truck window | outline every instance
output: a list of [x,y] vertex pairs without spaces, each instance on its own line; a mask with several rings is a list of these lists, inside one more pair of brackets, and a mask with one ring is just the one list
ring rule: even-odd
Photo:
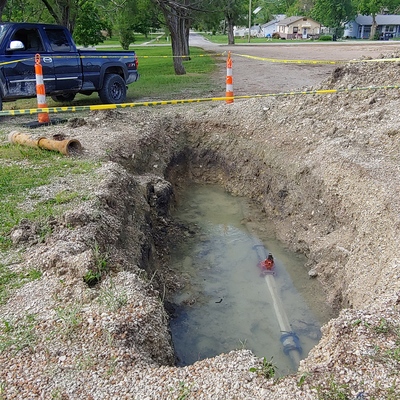
[[1,43],[5,34],[7,30],[7,27],[4,25],[0,25],[0,43]]
[[19,40],[24,44],[25,48],[24,50],[18,50],[25,52],[39,52],[44,50],[43,45],[38,30],[33,28],[34,29],[20,29],[15,32],[11,40]]
[[71,47],[67,37],[65,34],[64,30],[60,29],[54,29],[50,28],[45,30],[47,35],[53,51],[62,52],[69,52],[71,51]]

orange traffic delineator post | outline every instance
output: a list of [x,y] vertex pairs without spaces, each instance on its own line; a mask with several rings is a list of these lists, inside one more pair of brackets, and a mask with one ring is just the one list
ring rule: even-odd
[[[35,65],[36,85],[36,89],[38,108],[47,108],[46,97],[42,66],[40,62],[40,54],[35,54]],[[38,122],[41,124],[49,124],[50,122],[49,113],[38,113]]]
[[[36,88],[37,100],[38,108],[48,108],[46,101],[46,92],[44,83],[43,72],[42,66],[40,62],[40,54],[35,54],[35,68],[36,84]],[[49,113],[45,112],[38,112],[38,120],[24,124],[23,125],[29,128],[34,128],[45,125],[51,125],[61,123],[67,120],[54,119],[50,122]]]
[[234,102],[233,97],[233,86],[232,67],[232,63],[231,52],[228,52],[227,65],[226,87],[226,97],[231,97],[233,98],[229,99],[226,100],[226,104],[230,104]]

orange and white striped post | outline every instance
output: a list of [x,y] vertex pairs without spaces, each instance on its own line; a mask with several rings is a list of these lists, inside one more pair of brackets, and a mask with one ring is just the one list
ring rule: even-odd
[[234,102],[233,97],[233,86],[232,67],[232,63],[231,52],[228,52],[227,65],[226,87],[226,97],[232,97],[232,99],[228,99],[226,100],[226,104],[230,104]]
[[[35,54],[35,65],[36,85],[36,89],[38,108],[46,108],[48,107],[46,102],[45,89],[42,66],[40,62],[40,54]],[[38,123],[49,123],[50,121],[48,113],[38,113]]]

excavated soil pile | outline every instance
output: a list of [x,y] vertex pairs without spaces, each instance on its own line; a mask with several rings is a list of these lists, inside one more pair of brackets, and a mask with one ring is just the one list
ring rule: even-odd
[[[233,105],[205,104],[92,113],[86,118],[70,120],[68,126],[41,128],[37,136],[59,134],[78,139],[85,149],[83,157],[102,161],[95,175],[63,177],[21,200],[21,208],[53,198],[61,190],[76,191],[84,201],[66,207],[63,216],[51,222],[52,233],[41,242],[34,223],[26,221],[12,231],[14,250],[3,256],[3,262],[16,272],[36,267],[43,272],[43,276],[17,290],[0,310],[3,321],[0,360],[0,393],[4,398],[123,399],[301,399],[334,398],[384,399],[400,397],[399,247],[400,227],[399,208],[400,166],[400,93],[398,89],[376,90],[353,90],[362,87],[398,84],[399,61],[374,63],[366,61],[339,66],[320,88],[347,89],[327,95],[304,95],[236,101]],[[301,364],[297,374],[275,381],[262,376],[262,362],[247,350],[235,351],[182,368],[173,367],[174,357],[168,329],[168,318],[161,302],[180,281],[168,273],[168,247],[181,232],[168,215],[175,185],[183,179],[217,182],[231,192],[253,198],[275,223],[278,236],[293,249],[304,253],[309,258],[303,272],[317,277],[326,290],[326,301],[342,312],[322,328],[323,335],[319,344]],[[88,287],[81,277],[106,258],[107,272],[96,286]],[[258,367],[260,373],[249,372],[250,367]]]

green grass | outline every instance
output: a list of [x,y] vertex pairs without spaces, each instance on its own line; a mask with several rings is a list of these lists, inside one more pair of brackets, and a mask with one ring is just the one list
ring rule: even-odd
[[[186,98],[189,96],[199,97],[213,89],[209,76],[216,68],[216,57],[210,56],[202,49],[192,47],[190,52],[191,60],[183,62],[186,71],[185,75],[176,75],[174,71],[173,64],[172,52],[170,47],[150,46],[145,47],[138,47],[136,50],[139,62],[139,71],[141,76],[138,82],[130,86],[128,94],[137,99],[141,97],[159,99],[171,99]],[[225,82],[222,82],[220,87],[224,87]]]
[[1,320],[0,327],[0,353],[8,349],[12,348],[15,354],[27,347],[33,348],[37,340],[37,336],[35,332],[36,318],[35,314],[28,314],[24,319],[17,322],[5,320]]
[[[127,102],[135,102],[157,100],[166,100],[186,98],[197,98],[209,95],[210,91],[215,90],[209,75],[216,70],[217,63],[224,60],[204,51],[202,48],[190,47],[191,60],[183,62],[187,74],[177,76],[174,71],[171,46],[145,46],[136,48],[133,44],[131,48],[135,50],[138,56],[140,77],[138,81],[128,85]],[[55,102],[48,96],[46,97],[47,105],[51,107],[63,105],[91,105],[102,104],[96,92],[89,96],[77,95],[74,101],[70,103],[63,103]],[[31,99],[25,99],[3,104],[3,109],[22,109],[37,108],[36,98]],[[121,50],[117,43],[115,47],[105,48],[99,48],[98,51],[115,50]],[[221,82],[220,89],[223,96],[225,89],[225,82]]]
[[318,398],[320,400],[351,400],[349,385],[336,382],[332,376],[327,383],[323,386],[320,385],[315,388],[317,390]]
[[92,269],[89,269],[83,278],[84,282],[90,287],[95,286],[102,278],[107,272],[109,268],[108,261],[108,255],[101,252],[99,246],[97,242],[95,242],[92,249],[93,254],[94,258],[94,265]]
[[33,269],[27,271],[19,272],[14,272],[4,265],[0,264],[0,305],[5,304],[9,297],[12,292],[27,283],[40,278],[42,274],[40,271]]
[[[164,32],[151,32],[146,36],[142,34],[135,33],[134,38],[134,42],[129,47],[135,49],[135,45],[139,45],[153,41],[156,43],[161,43],[166,42],[165,36],[166,38],[166,36]],[[120,46],[119,38],[114,36],[110,38],[107,38],[104,42],[100,43],[97,47],[104,45],[114,45],[115,47],[119,47],[120,50],[121,48],[121,44]],[[157,40],[158,36],[159,38],[157,42]]]
[[267,379],[273,378],[275,376],[277,368],[273,363],[272,357],[270,361],[268,361],[264,356],[262,363],[262,365],[258,365],[257,367],[253,367],[248,370],[251,372],[253,372],[260,376],[262,376]]
[[[59,206],[74,201],[82,196],[73,191],[69,192],[63,191],[55,194],[53,198],[43,201],[36,199],[34,194],[28,192],[34,188],[48,184],[55,178],[74,174],[89,173],[99,164],[92,162],[76,159],[70,159],[57,153],[44,150],[8,144],[0,147],[0,162],[2,166],[0,170],[0,249],[5,250],[10,247],[11,242],[8,236],[12,228],[20,223],[22,219],[37,220],[44,220],[57,214]],[[30,200],[36,205],[32,208],[26,209],[20,206],[24,199]],[[43,226],[44,234],[47,228]]]

